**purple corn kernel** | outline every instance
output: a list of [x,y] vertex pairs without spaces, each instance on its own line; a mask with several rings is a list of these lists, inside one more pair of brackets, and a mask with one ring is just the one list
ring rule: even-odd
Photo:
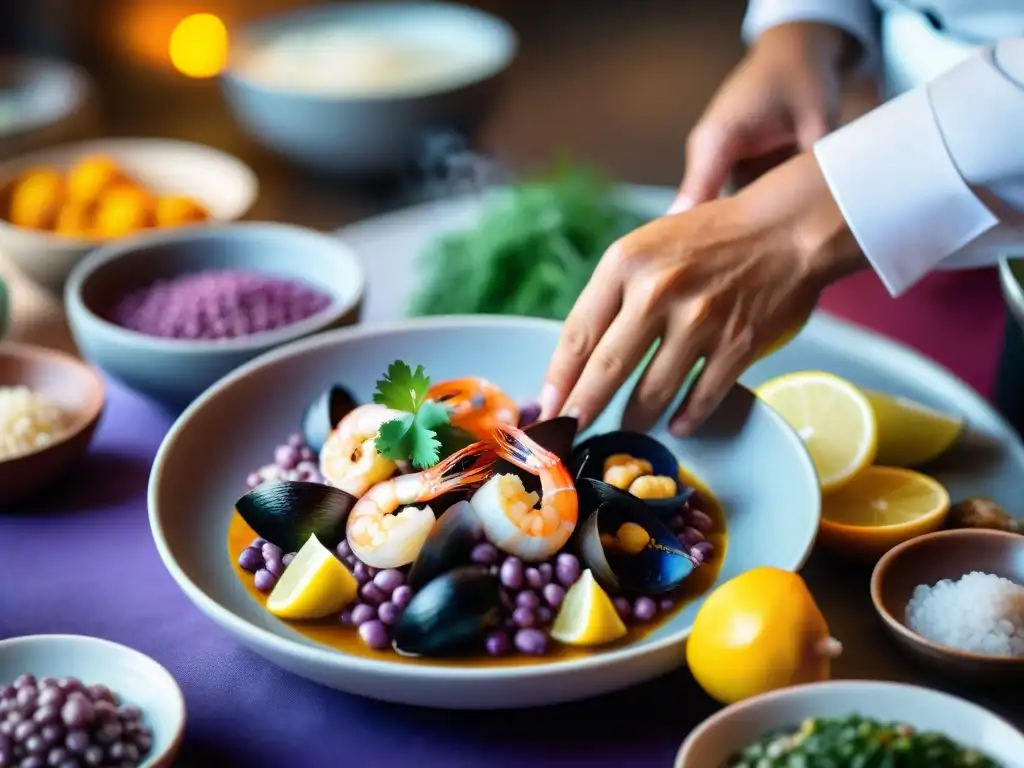
[[536,592],[525,590],[516,595],[514,603],[518,607],[526,608],[534,610],[540,606],[541,602]]
[[351,619],[352,625],[357,627],[366,622],[376,618],[376,611],[374,607],[364,603],[359,603],[352,608],[351,613]]
[[264,559],[261,551],[254,547],[246,547],[240,554],[238,560],[239,566],[247,572],[254,573],[264,566]]
[[535,626],[537,622],[535,614],[533,610],[527,608],[519,607],[514,610],[512,614],[512,619],[518,627],[525,628],[530,628]]
[[359,636],[366,645],[372,649],[377,650],[382,650],[390,646],[390,637],[386,626],[379,620],[374,619],[365,622],[360,625],[358,629]]
[[566,594],[566,590],[558,584],[550,583],[543,588],[542,593],[545,601],[551,608],[555,610],[559,609]]
[[510,589],[517,590],[522,588],[524,583],[524,579],[522,562],[517,557],[508,557],[501,566],[499,573],[501,583],[506,587]]
[[267,570],[262,568],[256,572],[254,579],[254,584],[259,591],[264,592],[271,592],[277,582],[277,578]]
[[472,562],[482,565],[495,565],[500,557],[497,549],[492,544],[484,542],[476,545],[472,551],[470,558]]
[[620,617],[623,621],[627,621],[630,617],[632,613],[632,607],[628,599],[618,596],[613,598],[613,604]]
[[512,644],[508,636],[505,632],[493,632],[486,637],[485,642],[485,649],[488,654],[492,656],[501,656],[511,652]]
[[702,563],[708,559],[712,555],[714,548],[710,542],[706,541],[701,541],[691,547],[689,552],[692,558],[699,563]]
[[412,589],[407,585],[403,584],[395,589],[391,596],[391,602],[400,610],[404,609],[412,599],[413,593]]
[[514,639],[515,646],[521,653],[529,655],[542,655],[547,652],[548,646],[548,637],[546,633],[540,630],[531,628],[526,628],[516,631]]
[[714,525],[712,518],[703,511],[696,509],[690,509],[686,515],[690,525],[705,534],[710,533]]
[[632,612],[632,616],[635,622],[640,623],[645,623],[651,621],[657,613],[657,605],[651,598],[644,596],[636,598],[633,604]]

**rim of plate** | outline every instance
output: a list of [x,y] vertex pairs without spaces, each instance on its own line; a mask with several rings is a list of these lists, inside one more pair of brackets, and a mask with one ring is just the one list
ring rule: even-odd
[[816,691],[833,691],[837,694],[858,694],[882,696],[895,690],[904,690],[935,699],[942,699],[944,704],[965,707],[998,722],[1017,734],[1024,743],[1024,732],[1004,718],[988,709],[967,699],[942,691],[922,686],[898,682],[862,679],[834,680],[803,684],[768,692],[727,706],[706,719],[690,732],[677,751],[674,768],[681,768],[684,755],[699,738],[716,725],[748,710],[770,705],[781,700],[797,698]]
[[[184,592],[200,609],[233,632],[258,645],[271,647],[275,652],[315,664],[356,668],[362,671],[395,677],[434,680],[457,678],[501,679],[542,677],[555,672],[588,670],[651,655],[688,638],[691,628],[684,628],[659,640],[638,645],[634,643],[613,650],[601,651],[582,658],[560,659],[523,666],[485,667],[435,665],[430,663],[408,664],[365,658],[320,645],[309,646],[253,624],[210,597],[182,570],[169,550],[158,513],[158,488],[165,461],[191,417],[235,383],[263,365],[315,349],[335,346],[340,340],[379,335],[413,329],[437,329],[478,327],[529,327],[555,329],[561,327],[561,322],[539,318],[499,315],[464,315],[413,318],[387,323],[352,326],[331,331],[285,345],[262,355],[236,369],[205,391],[177,418],[160,445],[153,463],[147,490],[147,502],[150,525],[155,544],[165,567]],[[806,472],[816,477],[812,461],[800,437],[775,410],[758,400],[766,417],[774,421],[794,445]],[[814,546],[815,537],[811,536],[796,562],[787,567],[797,573],[806,562]],[[737,382],[734,387],[750,390]]]

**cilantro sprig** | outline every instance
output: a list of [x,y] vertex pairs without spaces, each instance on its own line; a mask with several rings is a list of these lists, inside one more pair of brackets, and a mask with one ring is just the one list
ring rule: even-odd
[[405,362],[397,360],[390,364],[384,377],[377,381],[373,401],[403,414],[383,424],[379,430],[375,443],[378,453],[385,458],[395,461],[409,461],[416,468],[422,470],[435,465],[439,460],[446,445],[451,445],[454,438],[448,409],[441,404],[426,398],[431,382],[421,365],[414,370]]

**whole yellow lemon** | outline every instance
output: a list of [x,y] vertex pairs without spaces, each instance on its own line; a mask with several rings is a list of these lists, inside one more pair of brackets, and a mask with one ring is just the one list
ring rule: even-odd
[[831,637],[825,620],[802,578],[797,574],[770,567],[759,567],[733,578],[710,594],[697,614],[687,646],[687,663],[696,680],[707,693],[720,702],[729,704],[773,690],[794,685],[827,680],[830,676],[831,660],[841,653],[841,644]]

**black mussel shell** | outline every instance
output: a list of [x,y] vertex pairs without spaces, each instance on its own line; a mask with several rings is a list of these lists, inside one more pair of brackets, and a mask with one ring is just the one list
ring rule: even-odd
[[670,518],[680,512],[683,506],[695,490],[679,482],[679,462],[673,453],[659,441],[644,433],[621,430],[594,436],[579,444],[573,451],[569,461],[569,470],[575,479],[590,478],[603,482],[603,467],[605,459],[612,454],[622,453],[649,461],[655,474],[671,477],[677,484],[677,495],[662,499],[646,499],[642,501],[663,518]]
[[[558,417],[553,419],[537,422],[524,429],[524,433],[540,445],[558,456],[567,466],[572,452],[572,445],[578,429],[578,419],[570,417]],[[495,463],[494,470],[495,474],[516,474],[520,476],[527,491],[540,492],[540,480],[535,476],[521,470],[510,462],[500,459]]]
[[468,501],[462,500],[448,507],[437,519],[408,574],[406,582],[412,589],[417,590],[445,572],[469,564],[472,550],[483,538],[483,527],[477,514]]
[[[655,595],[671,591],[680,585],[700,565],[689,554],[680,548],[678,540],[665,523],[639,499],[623,493],[619,500],[602,503],[578,529],[577,545],[580,557],[586,567],[591,569],[596,579],[608,591],[633,595]],[[615,535],[624,523],[633,523],[644,529],[651,541],[636,554],[607,551],[601,540],[601,534]]]
[[318,483],[293,481],[283,481],[260,485],[243,496],[236,502],[236,510],[257,535],[289,552],[296,552],[314,533],[324,546],[333,549],[344,539],[347,519],[358,498],[334,487]]
[[308,406],[302,421],[302,433],[307,446],[315,452],[319,453],[331,432],[348,413],[356,408],[359,404],[347,389],[339,385],[333,385],[319,396]]
[[488,568],[480,566],[464,566],[447,572],[430,581],[417,592],[400,616],[393,629],[393,647],[400,654],[410,656],[445,656],[467,651],[479,651],[485,633],[500,624],[502,607],[499,578],[490,573]]

